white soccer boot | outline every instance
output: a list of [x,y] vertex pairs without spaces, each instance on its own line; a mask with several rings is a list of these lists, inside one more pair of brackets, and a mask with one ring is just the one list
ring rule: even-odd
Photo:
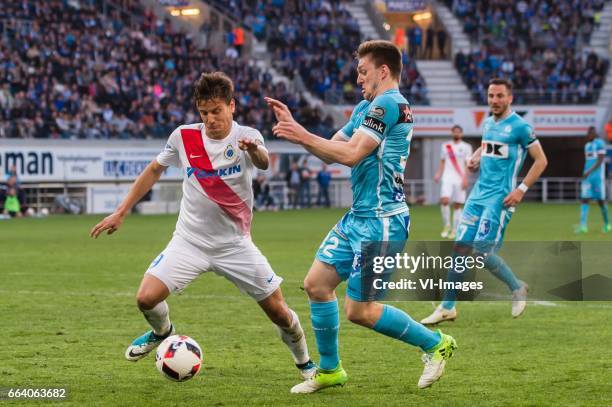
[[455,307],[449,310],[445,309],[440,305],[434,310],[432,314],[425,318],[420,321],[423,325],[435,325],[442,322],[447,321],[454,321],[457,316],[457,312]]
[[522,287],[512,292],[512,317],[515,318],[519,317],[524,311],[526,307],[527,303],[526,298],[527,300],[528,286],[526,283],[522,282]]

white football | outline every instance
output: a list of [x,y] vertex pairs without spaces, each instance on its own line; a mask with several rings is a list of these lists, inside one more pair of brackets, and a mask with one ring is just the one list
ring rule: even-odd
[[196,341],[188,336],[182,335],[174,335],[167,338],[158,346],[156,354],[156,366],[160,373],[167,378],[174,381],[185,381],[190,379],[197,375],[201,369],[202,357],[202,352],[200,347]]

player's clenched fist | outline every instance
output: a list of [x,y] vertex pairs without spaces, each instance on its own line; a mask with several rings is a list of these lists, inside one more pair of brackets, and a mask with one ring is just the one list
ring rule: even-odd
[[124,218],[120,213],[113,213],[105,218],[95,226],[94,226],[90,232],[90,237],[97,238],[100,234],[106,230],[108,230],[107,234],[109,235],[117,231],[123,222]]

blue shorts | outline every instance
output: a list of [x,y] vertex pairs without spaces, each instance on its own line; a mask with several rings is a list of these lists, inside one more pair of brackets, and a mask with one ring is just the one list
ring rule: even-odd
[[515,207],[504,207],[500,205],[485,205],[478,203],[473,203],[468,200],[468,202],[463,211],[463,215],[457,230],[455,242],[461,244],[469,246],[473,246],[476,251],[482,253],[490,253],[498,250],[501,246],[506,228],[514,212]]
[[581,191],[580,198],[582,199],[605,200],[606,198],[605,178],[600,176],[590,177],[581,181]]
[[[381,218],[369,217],[359,217],[347,212],[326,236],[316,254],[316,259],[334,267],[342,280],[348,280],[346,295],[354,301],[371,301],[363,292],[362,287],[361,259],[362,243],[367,242],[392,241],[399,243],[393,246],[403,249],[409,234],[410,220],[408,212]],[[388,251],[387,255],[395,255]]]

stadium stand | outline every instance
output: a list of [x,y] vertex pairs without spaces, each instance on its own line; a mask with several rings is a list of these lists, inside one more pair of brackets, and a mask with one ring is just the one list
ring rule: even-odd
[[515,86],[515,104],[591,104],[595,102],[604,83],[609,62],[589,49],[590,36],[599,23],[605,0],[522,0],[517,2],[472,0],[445,0],[446,4],[463,23],[464,30],[470,37],[473,43],[481,44],[478,50],[470,52],[460,52],[455,55],[455,66],[479,103],[486,103],[485,91],[488,80],[493,77],[506,77],[511,79]]
[[266,137],[271,129],[263,124],[272,122],[271,113],[263,100],[264,94],[284,100],[308,127],[324,135],[332,134],[331,117],[324,117],[319,109],[308,107],[299,94],[291,93],[283,83],[273,84],[270,74],[257,68],[246,59],[213,54],[209,49],[198,49],[190,36],[174,30],[168,19],[160,20],[150,11],[143,9],[138,2],[93,0],[85,2],[53,0],[44,2],[9,2],[0,9],[0,61],[0,137],[35,138],[165,138],[178,124],[199,121],[192,104],[192,83],[202,71],[223,70],[235,80],[237,99],[236,121],[261,129]]
[[[273,54],[274,66],[285,75],[300,82],[316,96],[331,104],[354,103],[362,98],[356,83],[355,63],[353,53],[363,38],[357,21],[350,13],[345,2],[340,0],[320,1],[294,0],[242,0],[233,0],[227,3],[212,1],[215,5],[222,7],[253,30],[254,35],[261,41],[265,41],[269,51]],[[414,104],[428,104],[426,84],[424,79],[417,69],[415,61],[404,54],[404,70],[401,83],[402,93]]]

